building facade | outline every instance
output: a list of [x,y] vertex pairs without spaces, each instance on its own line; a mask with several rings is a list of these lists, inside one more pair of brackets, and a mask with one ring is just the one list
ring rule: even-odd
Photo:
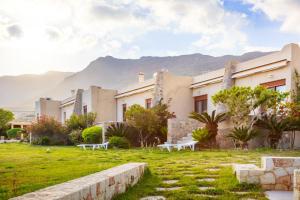
[[115,96],[117,91],[115,90],[104,89],[100,87],[95,86],[91,86],[88,90],[79,89],[71,91],[71,96],[61,101],[50,99],[52,98],[41,98],[36,102],[35,107],[35,114],[37,119],[43,116],[53,117],[53,118],[62,123],[63,123],[70,118],[73,113],[78,115],[85,114],[89,112],[95,112],[97,115],[96,122],[107,121],[115,121],[116,117],[116,103]]
[[[62,101],[54,101],[50,99],[40,99],[36,104],[36,112],[37,116],[46,115],[52,116],[63,123],[67,119],[74,113],[79,114],[83,114],[89,112],[97,112],[97,122],[112,121],[117,121],[121,122],[126,120],[125,115],[126,110],[133,104],[138,104],[146,108],[149,108],[156,104],[162,99],[164,103],[169,103],[169,107],[170,111],[175,113],[176,118],[169,120],[168,131],[168,140],[171,142],[177,142],[181,138],[187,136],[196,127],[200,125],[188,120],[189,113],[193,111],[200,112],[211,112],[216,109],[221,113],[222,107],[217,108],[213,103],[211,98],[218,90],[229,88],[233,86],[249,86],[254,87],[262,84],[268,88],[280,91],[293,91],[295,87],[294,75],[296,70],[300,72],[300,47],[296,44],[288,44],[278,51],[262,57],[243,62],[230,61],[221,69],[192,77],[188,76],[177,76],[165,70],[161,70],[155,73],[151,79],[144,80],[144,73],[139,73],[136,84],[130,85],[119,90],[106,90],[99,87],[92,86],[87,90],[80,90],[74,91],[71,97]],[[228,130],[229,125],[225,123],[220,126],[221,130]]]

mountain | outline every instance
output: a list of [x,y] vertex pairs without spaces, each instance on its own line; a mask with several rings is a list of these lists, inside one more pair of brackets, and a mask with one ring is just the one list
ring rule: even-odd
[[52,97],[56,99],[62,99],[68,97],[70,94],[70,90],[78,88],[86,89],[91,85],[96,85],[105,88],[118,89],[137,81],[137,75],[140,71],[145,73],[145,78],[151,78],[153,73],[161,69],[166,69],[175,74],[180,75],[187,75],[194,76],[206,72],[222,68],[228,60],[236,60],[241,62],[269,54],[271,52],[251,52],[238,56],[228,55],[217,57],[201,54],[197,54],[163,57],[142,57],[138,59],[120,59],[109,56],[99,58],[93,61],[84,69],[76,73],[53,72],[42,75],[26,75],[11,77],[0,77],[0,92],[3,94],[8,93],[5,97],[0,99],[0,107],[7,106],[34,106],[34,100],[41,96],[44,97]]
[[45,91],[51,90],[55,88],[67,77],[74,73],[68,72],[61,72],[51,71],[44,74],[38,75],[33,75],[29,74],[16,76],[4,76],[0,77],[0,91],[1,95],[0,102],[0,107],[4,107],[13,110],[31,110],[34,106],[34,101],[41,96],[45,94]]

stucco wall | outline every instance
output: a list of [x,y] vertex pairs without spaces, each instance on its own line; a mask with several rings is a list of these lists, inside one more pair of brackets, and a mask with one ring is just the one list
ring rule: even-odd
[[123,121],[122,109],[122,105],[125,104],[127,105],[127,110],[131,105],[136,104],[138,104],[144,107],[145,107],[145,100],[151,98],[153,99],[153,90],[149,90],[144,92],[135,94],[129,96],[121,97],[117,99],[117,121]]
[[175,76],[168,72],[164,72],[163,75],[163,98],[165,102],[171,100],[169,105],[169,109],[170,111],[175,113],[177,119],[184,119],[188,118],[189,113],[193,111],[193,106],[192,91],[190,88],[190,86],[192,82],[192,77],[182,76]]
[[71,103],[62,107],[61,108],[61,114],[60,112],[61,116],[61,121],[62,123],[66,122],[64,120],[64,112],[66,112],[66,120],[70,118],[73,113],[74,109],[74,103]]
[[289,66],[288,66],[281,68],[270,71],[254,74],[249,76],[235,79],[235,85],[238,86],[247,86],[254,87],[259,85],[263,83],[274,81],[282,79],[286,79],[286,86],[287,92],[290,88],[290,85],[287,84],[291,81],[289,81],[291,77],[289,73]]
[[36,103],[36,112],[40,117],[43,116],[53,117],[55,119],[59,121],[61,120],[60,111],[60,101],[50,100],[49,100],[45,98],[39,98],[41,99],[37,102]]
[[117,92],[116,90],[100,89],[102,88],[96,87],[91,87],[91,92],[92,96],[91,101],[91,108],[92,112],[96,112],[97,114],[96,122],[111,121],[116,121],[116,101],[115,96]]

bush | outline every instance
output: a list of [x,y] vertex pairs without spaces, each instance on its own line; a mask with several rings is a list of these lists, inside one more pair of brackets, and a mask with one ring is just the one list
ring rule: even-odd
[[43,117],[42,118],[32,125],[31,129],[32,135],[32,140],[33,140],[35,144],[44,144],[44,142],[42,142],[43,138],[46,137],[49,139],[49,145],[63,145],[68,144],[68,136],[63,126],[57,121],[53,118]]
[[10,139],[19,137],[22,132],[24,132],[24,130],[20,128],[14,128],[7,130],[6,134],[7,132],[7,137]]
[[202,143],[207,142],[210,138],[210,134],[208,130],[209,129],[203,128],[200,128],[193,130],[192,135],[193,138],[200,143]]
[[94,127],[87,128],[83,130],[82,135],[83,141],[86,143],[101,143],[102,135],[102,128],[97,126],[92,126]]
[[126,124],[122,123],[115,123],[111,125],[107,128],[106,132],[106,136],[109,137],[116,136],[121,137],[125,137],[127,136],[129,131],[129,127]]
[[114,136],[110,138],[109,141],[109,146],[116,148],[120,148],[127,149],[130,147],[130,143],[129,143],[128,139],[127,139],[124,137],[123,137]]
[[80,130],[74,130],[69,134],[69,138],[72,144],[78,144],[82,143],[83,139],[82,138],[82,131]]
[[49,145],[50,144],[50,140],[49,137],[45,136],[43,136],[40,140],[40,145]]

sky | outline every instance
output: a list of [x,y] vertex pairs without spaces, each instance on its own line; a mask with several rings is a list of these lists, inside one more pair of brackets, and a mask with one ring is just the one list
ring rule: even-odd
[[200,53],[215,56],[232,54],[239,55],[251,51],[268,51],[279,50],[287,43],[300,43],[300,0],[0,0],[0,75],[38,74],[50,71],[78,71],[83,69],[92,61],[99,57],[109,55],[120,58],[138,58],[142,56],[171,56],[195,53]]

